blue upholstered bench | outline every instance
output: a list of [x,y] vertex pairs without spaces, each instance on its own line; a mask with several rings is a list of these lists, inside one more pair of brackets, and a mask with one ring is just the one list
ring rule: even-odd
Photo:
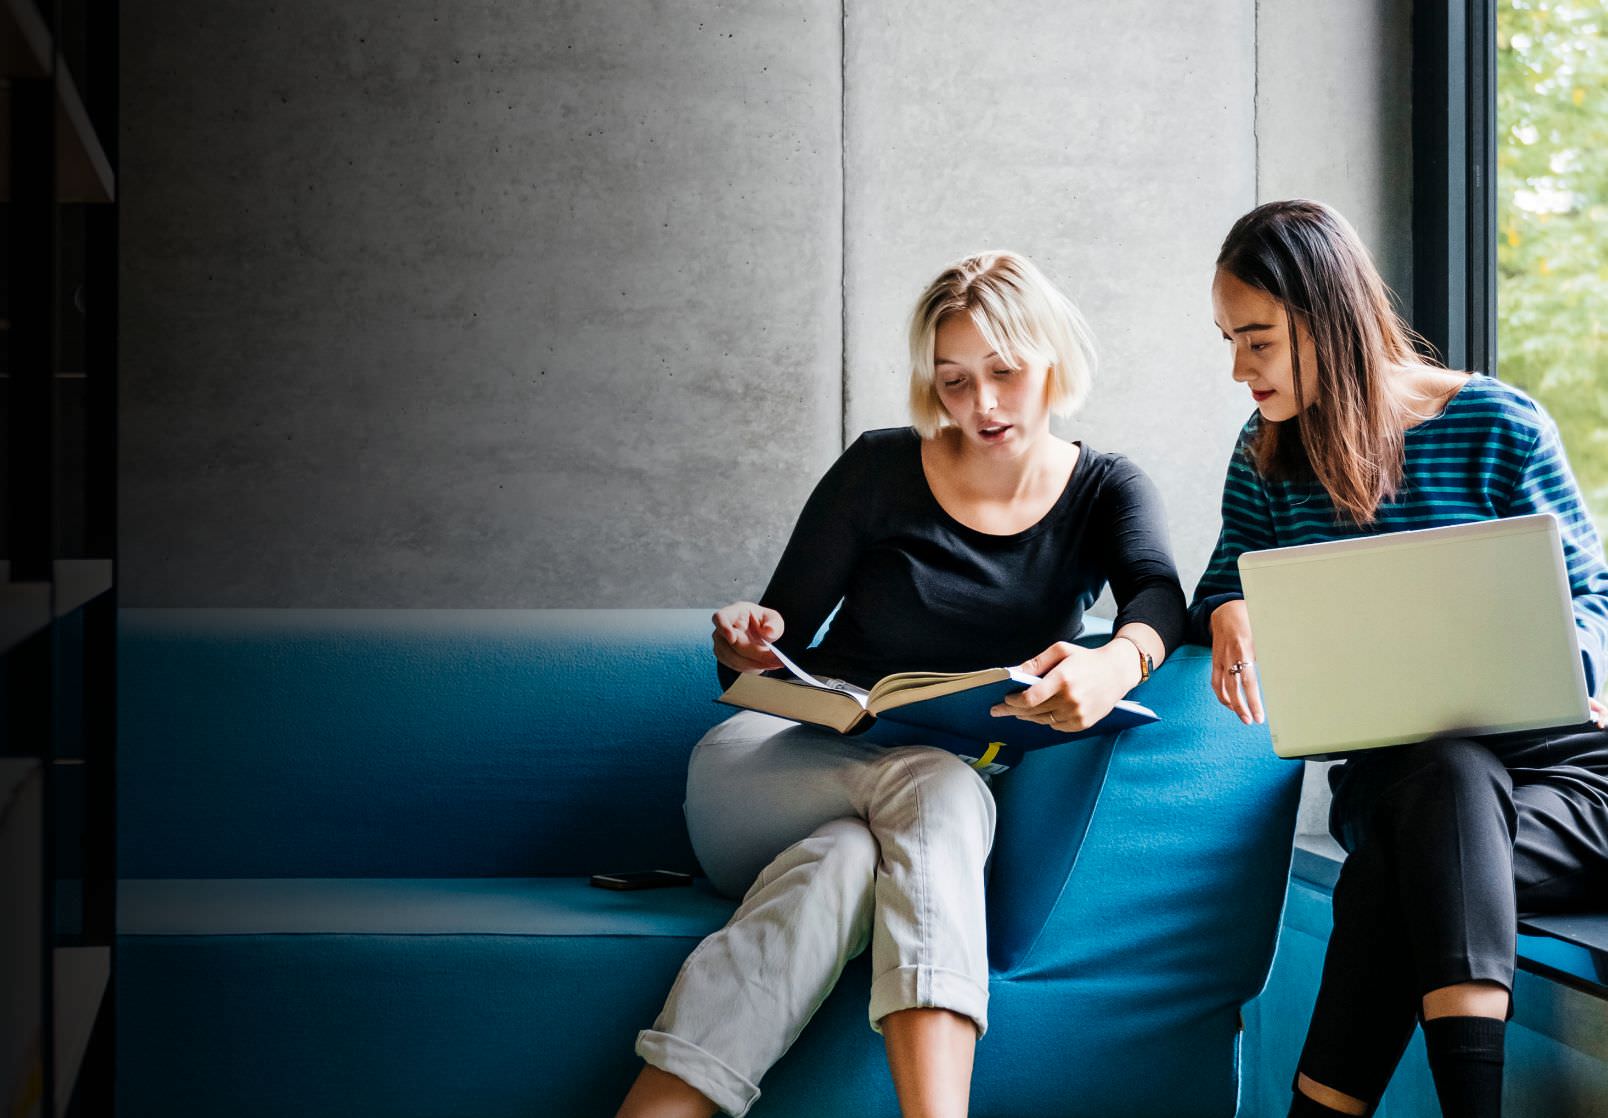
[[[704,887],[619,895],[586,887],[584,876],[599,869],[696,868],[680,813],[686,756],[701,732],[719,718],[704,612],[125,610],[121,618],[120,757],[119,1103],[124,1116],[579,1116],[611,1113],[636,1069],[633,1035],[651,1021],[683,957],[734,908]],[[995,782],[1000,821],[989,881],[992,1029],[979,1045],[973,1108],[978,1115],[1232,1115],[1239,1095],[1241,1007],[1259,992],[1271,962],[1284,899],[1300,773],[1211,699],[1205,650],[1179,652],[1137,696],[1165,715],[1162,724],[1037,754]],[[864,957],[851,967],[800,1041],[765,1081],[755,1116],[896,1114],[879,1039],[866,1025],[868,979]]]

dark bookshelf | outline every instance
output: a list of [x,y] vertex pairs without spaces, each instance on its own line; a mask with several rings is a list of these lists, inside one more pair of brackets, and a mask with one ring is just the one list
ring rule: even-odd
[[0,654],[5,680],[0,736],[0,871],[5,881],[0,910],[1,985],[18,994],[20,1010],[0,1024],[0,1103],[6,1114],[56,1118],[110,1115],[114,1112],[116,940],[115,936],[117,237],[116,179],[118,10],[113,0],[0,0],[0,207],[5,267],[0,302],[0,420],[6,432],[0,542]]

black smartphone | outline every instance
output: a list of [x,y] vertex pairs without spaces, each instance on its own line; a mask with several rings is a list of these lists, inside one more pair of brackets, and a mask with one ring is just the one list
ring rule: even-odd
[[590,884],[595,887],[617,890],[636,890],[691,885],[694,878],[690,874],[665,870],[654,870],[620,873],[598,874],[590,876]]

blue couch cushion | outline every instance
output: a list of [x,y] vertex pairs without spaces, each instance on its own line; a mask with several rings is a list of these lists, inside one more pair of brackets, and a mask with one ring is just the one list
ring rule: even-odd
[[[119,1113],[144,1118],[346,1118],[361,1114],[395,1118],[575,1116],[612,1113],[641,1064],[632,1052],[636,1032],[652,1023],[682,962],[704,935],[722,925],[735,906],[700,887],[621,893],[590,888],[581,878],[443,881],[351,879],[242,881],[126,880],[119,905]],[[767,1093],[754,1117],[898,1114],[879,1039],[867,1026],[868,957],[851,965],[801,1045],[764,1082]]]
[[699,939],[722,926],[737,906],[699,882],[690,887],[631,892],[600,889],[576,878],[303,879],[122,880],[118,913],[119,933],[126,936],[200,935],[235,936],[290,934],[370,935],[666,936]]
[[[118,978],[120,1113],[141,1118],[274,1118],[291,1112],[305,1118],[375,1114],[404,1118],[606,1114],[613,1111],[640,1065],[632,1052],[635,1033],[652,1022],[683,960],[703,935],[723,924],[733,905],[698,888],[621,894],[592,889],[579,879],[128,881],[122,885]],[[1044,1114],[1184,1118],[1232,1113],[1237,1091],[1235,1006],[1182,1014],[1122,973],[1093,967],[1082,973],[993,980],[990,1031],[978,1048],[973,1112],[1000,1118],[1038,1118]],[[869,957],[853,962],[797,1044],[765,1078],[753,1118],[898,1115],[880,1039],[868,1027]]]
[[681,813],[687,755],[703,732],[729,712],[719,705],[706,616],[690,611],[418,610],[127,610],[119,612],[119,860],[129,877],[490,876],[696,867]]

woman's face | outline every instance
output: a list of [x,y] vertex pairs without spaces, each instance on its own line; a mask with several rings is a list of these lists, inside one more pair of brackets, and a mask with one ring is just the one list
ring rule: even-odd
[[942,321],[936,330],[934,356],[936,389],[941,403],[969,446],[1003,454],[1019,452],[1048,430],[1050,413],[1047,401],[1048,364],[1026,359],[1014,367],[995,353],[969,316],[956,314]]
[[[1212,299],[1215,322],[1232,348],[1232,374],[1234,381],[1247,385],[1262,418],[1273,423],[1288,420],[1297,415],[1288,315],[1282,303],[1265,291],[1251,286],[1220,267],[1212,284]],[[1296,331],[1300,350],[1302,400],[1310,407],[1317,395],[1317,361],[1314,343],[1304,324],[1298,318]]]

